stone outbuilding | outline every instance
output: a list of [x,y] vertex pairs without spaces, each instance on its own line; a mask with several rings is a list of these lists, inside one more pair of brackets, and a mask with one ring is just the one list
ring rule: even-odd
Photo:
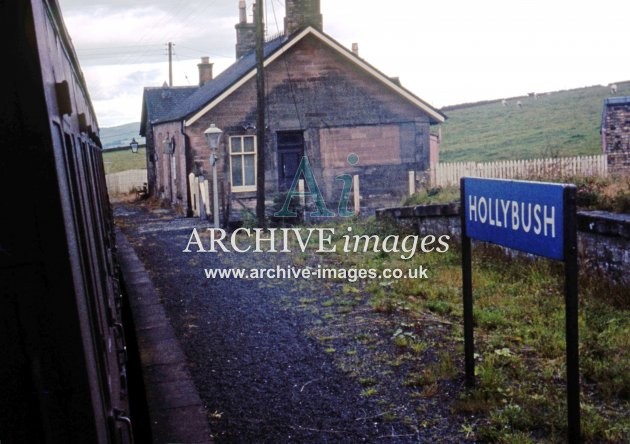
[[[350,51],[324,32],[318,0],[286,0],[285,33],[264,43],[266,121],[266,137],[264,146],[257,146],[256,65],[252,24],[247,22],[245,2],[240,0],[240,21],[237,25],[237,61],[214,79],[205,58],[200,65],[200,86],[193,90],[172,88],[146,88],[143,105],[142,130],[147,139],[148,164],[154,169],[149,175],[150,189],[158,196],[185,212],[191,210],[190,193],[187,177],[191,173],[211,177],[210,151],[203,133],[213,124],[224,132],[218,151],[218,191],[223,212],[240,213],[241,209],[255,207],[258,152],[265,150],[265,190],[268,201],[289,189],[302,159],[306,157],[329,209],[336,210],[344,184],[338,177],[359,175],[360,181],[361,207],[372,208],[399,203],[409,190],[409,170],[419,177],[428,175],[432,156],[437,157],[437,145],[431,150],[431,126],[444,122],[446,116],[400,84],[399,79],[388,77],[359,56],[357,47]],[[155,102],[170,100],[168,107]]]

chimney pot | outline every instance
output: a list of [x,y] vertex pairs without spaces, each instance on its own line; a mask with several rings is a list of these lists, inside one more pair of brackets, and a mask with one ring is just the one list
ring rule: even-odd
[[245,23],[247,22],[246,9],[246,1],[244,0],[239,0],[239,22],[241,23]]
[[358,43],[352,43],[352,51],[358,58],[359,54],[359,47]]
[[[256,44],[255,33],[256,28],[255,23],[248,23],[246,13],[246,4],[245,0],[239,0],[239,23],[237,23],[235,27],[237,36],[236,49],[236,58],[239,59],[254,49]],[[255,10],[256,6],[254,3],[253,7],[255,16]]]

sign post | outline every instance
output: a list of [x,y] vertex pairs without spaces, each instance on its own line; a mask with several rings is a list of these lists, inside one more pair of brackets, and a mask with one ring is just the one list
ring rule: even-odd
[[463,177],[460,182],[461,198],[462,262],[466,385],[471,387],[475,384],[474,365],[472,266],[471,239],[484,241],[536,255],[565,262],[565,301],[568,423],[568,443],[578,443],[580,436],[580,404],[578,333],[578,312],[576,202],[576,190],[575,185]]

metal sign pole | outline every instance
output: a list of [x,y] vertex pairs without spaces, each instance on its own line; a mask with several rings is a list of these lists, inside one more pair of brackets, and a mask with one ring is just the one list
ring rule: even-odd
[[461,223],[462,263],[464,325],[464,340],[465,362],[466,384],[469,388],[475,386],[474,367],[474,345],[473,322],[472,274],[471,241],[466,232],[465,189],[465,182],[463,177],[460,182],[461,198],[460,207]]
[[576,186],[569,186],[564,189],[564,220],[565,246],[565,305],[566,341],[567,389],[568,435],[568,443],[578,443],[580,439],[580,400],[579,365],[578,303],[578,278],[576,212]]

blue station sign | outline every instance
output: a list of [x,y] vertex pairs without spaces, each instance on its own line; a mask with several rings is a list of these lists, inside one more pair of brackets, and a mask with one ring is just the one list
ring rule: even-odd
[[558,260],[564,260],[565,253],[564,234],[565,189],[571,185],[537,182],[473,178],[463,178],[465,235],[471,238],[496,244],[529,253]]
[[462,276],[466,385],[472,388],[475,384],[474,334],[472,272],[472,238],[533,254],[563,261],[565,273],[566,361],[567,375],[567,441],[572,444],[580,442],[580,405],[578,311],[578,277],[576,211],[576,185],[538,182],[473,178],[461,178]]

